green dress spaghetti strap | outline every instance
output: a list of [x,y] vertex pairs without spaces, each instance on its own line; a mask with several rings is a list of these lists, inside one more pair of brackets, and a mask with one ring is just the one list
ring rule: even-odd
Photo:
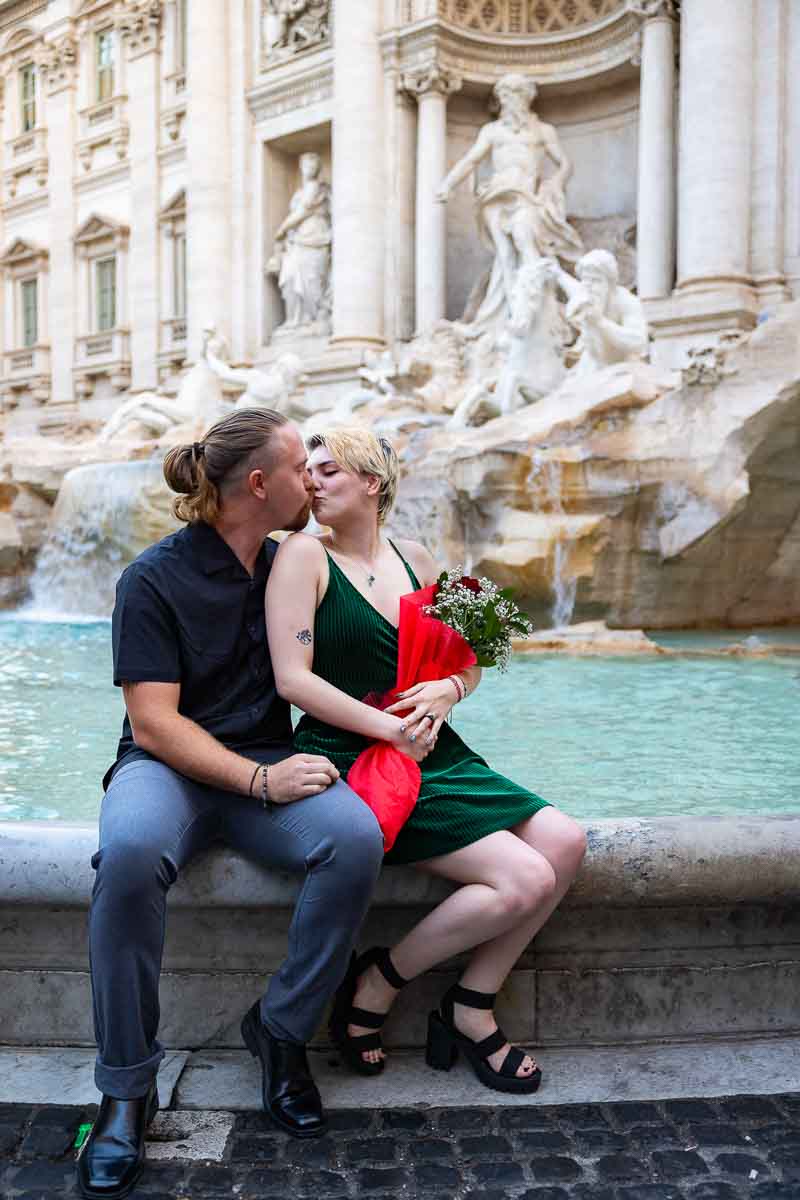
[[[443,724],[433,751],[421,763],[422,782],[418,802],[385,861],[394,864],[424,860],[460,849],[494,832],[511,828],[546,806],[548,802],[497,773],[462,741],[451,725]],[[398,631],[355,587],[329,554],[329,585],[316,614],[313,665],[314,673],[359,701],[372,691],[382,694],[395,685],[398,648]],[[294,743],[297,751],[328,756],[344,778],[359,754],[371,743],[367,739],[304,714],[295,731]],[[408,563],[402,559],[415,590],[421,586]]]

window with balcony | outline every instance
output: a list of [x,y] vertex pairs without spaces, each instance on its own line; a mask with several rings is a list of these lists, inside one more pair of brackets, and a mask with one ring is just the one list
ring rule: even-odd
[[116,256],[95,260],[95,332],[105,332],[114,329],[116,324]]
[[36,125],[36,69],[34,63],[28,63],[20,69],[20,124],[21,132],[25,133],[34,129]]
[[21,280],[20,287],[21,312],[22,344],[24,348],[34,347],[38,341],[38,279],[34,277]]
[[109,99],[114,95],[115,83],[115,53],[114,34],[112,30],[104,30],[96,33],[95,40],[96,99],[98,103]]

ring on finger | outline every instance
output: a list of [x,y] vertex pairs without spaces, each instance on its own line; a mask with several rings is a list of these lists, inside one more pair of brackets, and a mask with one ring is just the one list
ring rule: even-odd
[[431,721],[431,722],[435,722],[436,718],[435,714],[431,713],[425,713],[423,719],[427,719]]

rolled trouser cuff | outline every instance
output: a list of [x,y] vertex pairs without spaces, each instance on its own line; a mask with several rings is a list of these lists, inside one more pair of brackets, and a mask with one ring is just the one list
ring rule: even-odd
[[156,1050],[150,1058],[135,1065],[122,1067],[109,1067],[103,1064],[98,1057],[95,1064],[95,1085],[102,1094],[121,1100],[131,1100],[140,1098],[146,1095],[157,1073],[165,1052],[160,1044],[156,1042]]

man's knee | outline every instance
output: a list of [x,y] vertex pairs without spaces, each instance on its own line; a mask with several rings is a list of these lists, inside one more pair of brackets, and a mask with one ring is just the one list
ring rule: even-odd
[[92,864],[96,872],[94,891],[95,898],[101,895],[112,896],[116,902],[128,903],[144,899],[149,895],[165,892],[177,878],[177,868],[171,857],[156,843],[126,839],[112,841],[100,848],[92,858]]
[[327,832],[336,871],[346,874],[353,883],[361,879],[374,881],[380,869],[383,857],[383,835],[374,814],[359,797],[347,789],[331,813],[331,824]]

